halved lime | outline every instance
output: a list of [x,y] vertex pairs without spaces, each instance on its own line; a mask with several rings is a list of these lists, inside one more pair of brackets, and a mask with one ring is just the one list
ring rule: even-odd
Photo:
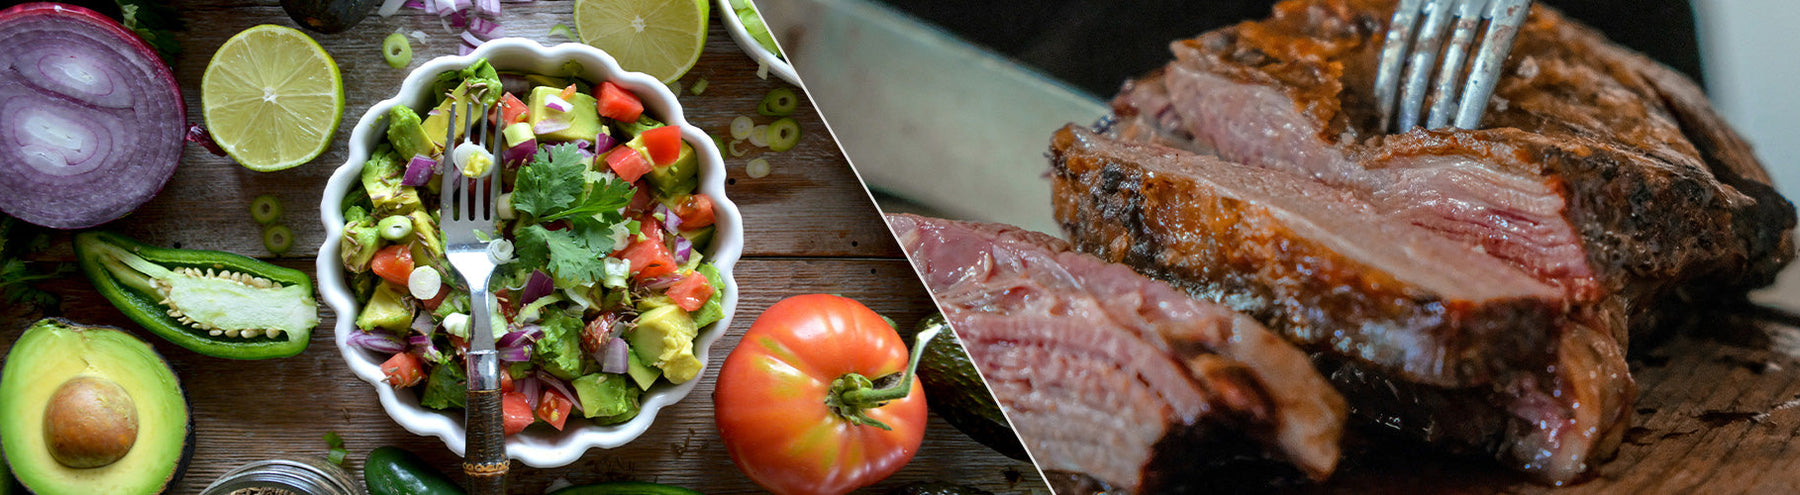
[[202,111],[213,140],[241,165],[256,171],[278,171],[310,161],[328,148],[345,107],[341,75],[333,59],[310,37],[296,29],[274,25],[258,25],[229,38],[213,56],[202,78]]
[[707,0],[577,0],[574,8],[575,26],[582,42],[601,49],[613,56],[625,70],[645,73],[668,83],[676,81],[695,64],[703,50],[708,27],[710,4]]

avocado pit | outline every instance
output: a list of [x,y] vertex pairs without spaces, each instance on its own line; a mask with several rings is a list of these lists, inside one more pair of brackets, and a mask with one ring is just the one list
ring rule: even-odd
[[109,465],[123,458],[135,445],[138,434],[138,418],[136,405],[127,391],[115,382],[96,376],[80,376],[63,383],[52,395],[47,405],[44,420],[44,435],[49,452],[56,461],[71,468],[95,468]]

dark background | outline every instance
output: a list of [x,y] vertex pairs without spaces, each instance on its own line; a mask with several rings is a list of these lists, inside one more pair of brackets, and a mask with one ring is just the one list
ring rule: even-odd
[[[1170,42],[1233,23],[1268,16],[1275,0],[1025,0],[978,1],[960,0],[880,0],[886,4],[937,25],[961,37],[1024,63],[1101,98],[1114,94],[1122,82],[1160,66],[1172,58],[1167,48]],[[1689,0],[1539,0],[1603,32],[1613,40],[1671,66],[1703,84],[1692,10]]]

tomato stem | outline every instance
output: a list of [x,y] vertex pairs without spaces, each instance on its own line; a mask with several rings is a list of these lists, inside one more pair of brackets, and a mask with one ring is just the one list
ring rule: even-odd
[[892,431],[891,427],[866,415],[866,410],[883,406],[886,402],[903,398],[909,394],[912,387],[913,378],[926,346],[940,333],[943,327],[934,327],[917,333],[907,367],[900,380],[883,388],[875,388],[872,380],[858,373],[849,373],[834,380],[827,403],[839,416],[852,423]]

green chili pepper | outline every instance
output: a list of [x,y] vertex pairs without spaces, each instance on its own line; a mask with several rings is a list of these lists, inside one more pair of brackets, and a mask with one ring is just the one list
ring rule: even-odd
[[175,344],[209,356],[233,359],[266,359],[294,356],[304,351],[319,320],[311,279],[303,272],[231,253],[159,248],[110,232],[91,231],[77,234],[74,242],[80,265],[97,290],[126,315],[146,329]]

